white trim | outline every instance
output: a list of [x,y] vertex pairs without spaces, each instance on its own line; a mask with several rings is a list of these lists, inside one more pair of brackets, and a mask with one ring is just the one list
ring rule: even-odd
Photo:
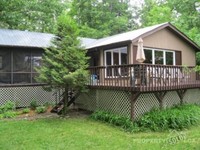
[[[125,47],[121,47],[110,49],[104,51],[104,65],[107,66],[107,62],[106,55],[107,52],[111,52],[111,66],[115,65],[114,62],[113,57],[114,59],[114,50],[116,53],[117,51],[119,55],[118,56],[118,60],[119,64],[116,65],[121,65],[121,53],[122,49],[126,48],[127,56],[127,61],[128,59],[128,48],[126,45]],[[114,73],[114,69],[112,69],[112,76],[107,76],[107,69],[105,69],[105,77],[115,77]],[[120,69],[119,72],[121,71]]]
[[146,49],[147,50],[151,50],[152,52],[152,64],[155,64],[155,51],[162,51],[163,53],[163,62],[164,60],[163,65],[166,65],[166,52],[172,52],[173,54],[173,65],[176,65],[176,60],[174,59],[176,59],[175,55],[175,51],[162,49],[150,48],[148,48],[144,47],[144,51]]

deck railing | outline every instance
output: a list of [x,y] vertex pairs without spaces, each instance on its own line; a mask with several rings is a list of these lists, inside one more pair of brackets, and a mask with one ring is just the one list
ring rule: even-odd
[[123,65],[105,66],[91,67],[89,68],[90,76],[90,80],[89,85],[95,88],[118,88],[139,91],[154,91],[169,90],[180,89],[200,87],[200,77],[199,72],[195,70],[195,67],[174,66],[164,65],[137,64],[133,64],[135,65]]

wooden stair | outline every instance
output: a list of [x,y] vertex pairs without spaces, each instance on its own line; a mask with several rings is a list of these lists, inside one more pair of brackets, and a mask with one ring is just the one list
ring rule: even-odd
[[[64,98],[62,98],[62,100],[54,107],[53,108],[51,111],[51,113],[54,113],[61,114],[62,111],[64,107]],[[80,95],[80,92],[75,93],[71,91],[68,93],[68,101],[69,99],[67,106],[68,107],[75,102],[76,98]]]

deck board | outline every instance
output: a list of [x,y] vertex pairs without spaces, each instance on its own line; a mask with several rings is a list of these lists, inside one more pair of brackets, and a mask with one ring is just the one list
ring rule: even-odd
[[188,81],[187,83],[185,82],[176,82],[168,84],[161,84],[155,83],[157,84],[139,85],[131,86],[131,84],[129,83],[122,83],[104,82],[98,82],[95,84],[89,84],[90,89],[91,88],[108,89],[117,89],[131,91],[139,91],[143,92],[158,91],[165,91],[181,89],[199,88],[200,88],[200,80],[195,80],[197,81]]

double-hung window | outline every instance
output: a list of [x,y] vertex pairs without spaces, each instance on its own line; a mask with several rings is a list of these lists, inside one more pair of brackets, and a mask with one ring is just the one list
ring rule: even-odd
[[110,77],[114,76],[123,75],[124,73],[124,71],[119,67],[113,67],[111,66],[122,65],[127,64],[127,57],[128,59],[127,51],[127,47],[121,47],[119,48],[112,49],[108,50],[105,50],[104,54],[105,66],[107,66],[106,73],[106,77]]

